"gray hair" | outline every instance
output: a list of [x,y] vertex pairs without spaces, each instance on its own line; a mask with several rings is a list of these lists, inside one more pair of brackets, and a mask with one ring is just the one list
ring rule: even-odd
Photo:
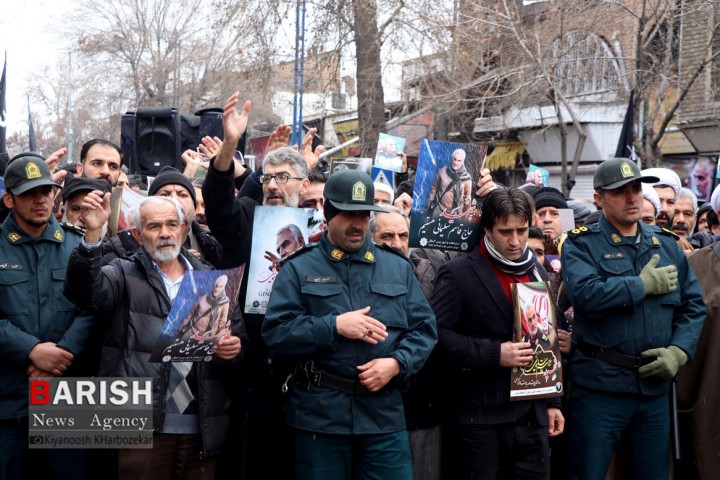
[[[376,227],[376,217],[378,213],[384,213],[380,212],[371,211],[369,225],[369,234],[371,237],[374,235]],[[394,206],[387,206],[383,206],[387,211],[387,213],[395,213],[401,215],[406,221],[409,228],[410,220],[408,216],[403,213],[400,209]]]
[[304,237],[301,231],[297,225],[293,224],[287,224],[277,231],[277,236],[281,235],[284,231],[289,231],[296,240],[300,240],[304,241]]
[[685,197],[690,199],[692,203],[693,211],[696,213],[698,209],[698,200],[696,195],[693,191],[688,188],[682,187],[680,191],[677,199]]
[[295,150],[289,147],[283,147],[269,153],[264,157],[262,165],[263,169],[268,165],[278,166],[279,165],[288,164],[294,168],[298,177],[307,178],[307,164],[304,158]]
[[141,231],[143,226],[142,221],[141,211],[144,206],[151,203],[156,203],[168,202],[175,207],[178,221],[183,224],[187,223],[180,203],[175,199],[171,197],[157,196],[151,196],[142,199],[136,206],[131,209],[128,215],[132,217],[134,221],[133,227]]

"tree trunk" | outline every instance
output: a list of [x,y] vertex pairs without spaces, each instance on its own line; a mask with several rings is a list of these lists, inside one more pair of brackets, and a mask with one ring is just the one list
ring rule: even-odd
[[359,136],[361,140],[361,157],[374,157],[380,132],[385,129],[384,95],[382,83],[380,54],[381,50],[381,41],[377,23],[377,5],[375,0],[354,0],[353,4],[354,14],[354,26],[357,66],[356,80],[357,84],[359,131]]

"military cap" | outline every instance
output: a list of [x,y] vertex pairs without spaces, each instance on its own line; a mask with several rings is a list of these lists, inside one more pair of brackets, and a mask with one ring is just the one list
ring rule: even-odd
[[594,189],[614,190],[634,181],[639,180],[645,183],[653,183],[658,181],[658,178],[654,176],[643,176],[635,163],[627,158],[614,158],[605,161],[599,165],[594,175],[593,184]]
[[49,169],[44,158],[37,154],[31,153],[21,153],[12,158],[5,171],[5,190],[14,195],[20,195],[34,188],[42,186],[52,186],[61,187],[53,179]]
[[344,170],[334,173],[328,178],[324,190],[324,200],[338,210],[343,211],[375,211],[387,213],[387,210],[374,204],[374,187],[373,182],[369,175],[358,170]]

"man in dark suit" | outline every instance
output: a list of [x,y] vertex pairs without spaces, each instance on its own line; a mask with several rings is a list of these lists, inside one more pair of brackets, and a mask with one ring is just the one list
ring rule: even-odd
[[513,342],[513,313],[510,284],[545,280],[548,276],[527,244],[528,233],[532,218],[532,202],[522,190],[512,188],[494,190],[485,200],[481,222],[485,235],[478,248],[468,255],[457,258],[442,266],[439,272],[431,303],[437,317],[438,335],[437,353],[446,365],[453,403],[451,415],[454,423],[463,478],[511,478],[548,479],[549,454],[548,437],[562,434],[564,424],[559,399],[525,400],[510,402],[510,369],[529,365],[533,352],[529,342]]

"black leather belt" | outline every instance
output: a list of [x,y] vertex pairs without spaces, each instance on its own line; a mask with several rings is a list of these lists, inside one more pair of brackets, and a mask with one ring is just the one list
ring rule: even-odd
[[650,363],[657,358],[651,356],[647,357],[627,355],[613,350],[601,347],[589,343],[582,339],[578,340],[578,347],[579,351],[588,356],[602,360],[616,366],[624,368],[637,370],[642,366]]
[[364,393],[368,392],[367,388],[356,378],[348,378],[333,374],[325,370],[316,369],[313,361],[310,361],[296,367],[295,378],[296,382],[308,389],[311,385],[329,388],[351,395]]

